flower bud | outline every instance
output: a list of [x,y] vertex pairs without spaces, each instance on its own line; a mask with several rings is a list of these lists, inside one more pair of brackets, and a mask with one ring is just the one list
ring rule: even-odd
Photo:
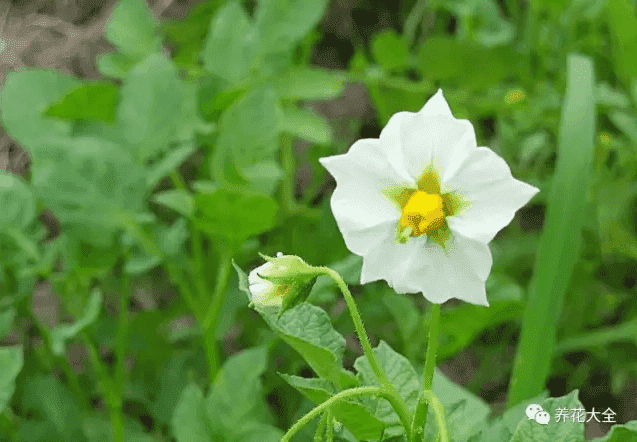
[[269,257],[261,255],[267,262],[251,271],[248,277],[251,304],[259,309],[279,312],[279,317],[286,311],[304,301],[310,293],[316,279],[320,273],[317,269],[307,264],[300,257],[278,253],[276,257]]
[[262,279],[259,275],[259,273],[274,265],[270,261],[251,271],[248,276],[250,294],[252,303],[256,306],[265,309],[270,309],[277,310],[281,308],[283,297],[288,294],[291,288],[290,284],[276,284],[266,279]]
[[280,251],[275,258],[260,254],[271,266],[261,266],[258,275],[262,278],[277,284],[286,284],[308,281],[317,276],[317,270],[298,257],[293,255],[284,255]]

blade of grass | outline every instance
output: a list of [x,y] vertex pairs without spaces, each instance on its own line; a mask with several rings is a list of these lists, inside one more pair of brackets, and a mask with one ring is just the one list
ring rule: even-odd
[[637,344],[637,318],[621,324],[598,329],[580,334],[579,335],[566,338],[558,343],[555,349],[556,353],[561,353],[585,350],[594,347],[603,347],[615,342],[631,341]]
[[543,391],[549,374],[550,364],[555,345],[556,327],[561,313],[565,293],[575,264],[579,255],[583,219],[581,215],[586,204],[586,191],[590,181],[594,144],[595,122],[594,75],[592,58],[569,53],[567,65],[567,88],[561,118],[556,169],[549,194],[544,231],[540,240],[516,357],[507,402],[508,408]]

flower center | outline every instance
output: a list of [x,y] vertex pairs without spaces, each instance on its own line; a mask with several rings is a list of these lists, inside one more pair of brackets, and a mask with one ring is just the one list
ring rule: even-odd
[[442,197],[438,194],[432,194],[418,190],[410,197],[403,209],[402,215],[400,219],[400,227],[401,231],[411,226],[411,236],[418,236],[423,234],[432,232],[443,226],[445,218],[444,203]]

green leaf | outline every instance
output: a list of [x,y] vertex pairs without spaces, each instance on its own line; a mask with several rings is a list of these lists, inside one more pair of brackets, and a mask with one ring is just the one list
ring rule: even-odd
[[627,82],[630,78],[637,77],[637,56],[634,51],[634,48],[637,43],[637,19],[633,5],[627,0],[609,0],[606,3],[606,14],[610,30],[613,37],[612,53],[616,66]]
[[630,103],[627,96],[619,90],[612,88],[608,83],[602,82],[597,85],[596,90],[596,94],[597,104],[610,107],[621,108],[627,108]]
[[93,82],[91,83],[85,83],[72,90],[59,100],[47,108],[43,115],[60,118],[66,120],[87,120],[107,122],[114,122],[115,116],[115,111],[119,96],[119,89],[115,84],[104,82]]
[[9,404],[14,392],[16,386],[15,381],[23,366],[23,351],[22,346],[15,346],[11,347],[4,347],[0,348],[0,413],[2,413]]
[[328,144],[332,142],[332,131],[330,126],[324,118],[310,109],[301,109],[294,107],[285,107],[283,110],[283,117],[281,123],[281,130],[285,132],[311,142],[322,144]]
[[146,176],[147,180],[147,187],[152,190],[161,180],[175,170],[196,150],[196,145],[188,143],[171,150],[161,159],[154,164],[149,168]]
[[255,13],[255,22],[260,34],[263,52],[280,52],[289,49],[303,37],[309,33],[319,21],[323,15],[327,4],[327,0],[263,0],[258,3]]
[[593,63],[590,58],[570,53],[568,60],[566,95],[561,119],[556,170],[551,186],[544,229],[539,246],[519,343],[509,391],[508,404],[513,405],[542,391],[548,376],[555,344],[556,330],[570,278],[579,255],[583,217],[593,161],[595,124],[595,108]]
[[622,425],[613,425],[609,433],[605,436],[601,438],[596,438],[591,441],[596,442],[633,442],[637,441],[637,421],[634,420]]
[[458,18],[459,26],[458,33],[462,35],[470,35],[483,46],[490,47],[505,45],[511,42],[515,35],[515,27],[507,21],[501,18],[502,14],[499,9],[497,1],[491,0],[482,0],[476,1],[457,0],[453,1],[436,1],[433,6],[442,7],[450,12]]
[[183,189],[174,189],[155,194],[151,200],[177,212],[188,218],[191,218],[194,212],[195,206],[195,199],[189,192]]
[[[547,425],[541,425],[533,419],[528,419],[525,415],[521,420],[510,442],[524,442],[528,441],[547,442],[557,441],[570,442],[582,442],[584,439],[584,422],[578,422],[577,419],[571,421],[572,409],[581,409],[585,413],[582,405],[578,399],[578,391],[576,390],[568,395],[558,398],[550,398],[546,399],[539,404],[545,412],[549,412],[550,420]],[[567,417],[561,414],[558,409],[562,410],[566,409]],[[558,416],[561,421],[557,422]]]
[[438,352],[438,356],[441,360],[446,359],[456,354],[465,348],[485,330],[509,321],[519,320],[525,308],[520,301],[504,301],[492,301],[489,307],[485,307],[468,304],[463,304],[451,309],[445,309],[441,316],[441,342]]
[[11,227],[21,231],[27,228],[35,219],[37,215],[37,211],[36,202],[32,191],[28,184],[21,177],[6,173],[0,171],[0,207],[2,208],[0,212],[0,225],[3,228]]
[[[259,182],[267,181],[276,183],[276,180],[268,179],[251,169],[260,164],[269,164],[276,168],[274,161],[279,147],[278,138],[281,111],[278,105],[274,90],[269,87],[260,87],[251,90],[233,104],[225,111],[221,120],[217,147],[212,157],[212,174],[217,181],[245,185],[246,181]],[[264,191],[255,183],[254,190]],[[236,176],[231,176],[230,170]]]
[[121,92],[121,99],[117,112],[117,122],[125,139],[135,150],[135,157],[141,162],[154,157],[167,150],[168,144],[176,138],[179,120],[175,116],[181,114],[183,96],[182,85],[177,69],[172,62],[159,53],[150,56],[136,66],[127,73]]
[[[87,137],[78,137],[71,139],[52,138],[42,145],[43,151],[48,157],[34,162],[32,169],[32,181],[36,194],[53,212],[69,235],[85,241],[90,244],[106,248],[112,244],[114,233],[122,227],[121,212],[140,212],[144,202],[146,181],[142,168],[135,163],[130,153],[119,145],[103,140]],[[72,231],[66,229],[72,227]]]
[[503,425],[508,431],[512,435],[515,431],[522,420],[528,419],[525,413],[528,405],[533,404],[539,404],[548,398],[548,392],[544,391],[539,395],[525,400],[512,407],[507,409],[501,417],[501,421]]
[[209,421],[206,413],[204,396],[199,387],[195,383],[190,383],[184,389],[181,394],[173,415],[171,422],[173,433],[178,442],[209,442],[212,437],[211,431],[209,427]]
[[340,388],[350,387],[357,384],[353,374],[342,368],[342,358],[346,340],[333,327],[329,317],[325,311],[319,307],[307,303],[303,303],[285,312],[278,321],[277,315],[264,312],[259,312],[275,333],[302,356],[307,362],[317,375],[329,380]]
[[201,52],[207,36],[212,18],[217,11],[223,4],[223,0],[211,0],[194,5],[188,12],[188,15],[183,19],[162,23],[167,39],[177,48],[173,54],[173,59],[178,65],[189,66],[198,65],[199,52]]
[[125,78],[127,72],[140,60],[133,60],[122,54],[115,52],[111,52],[109,53],[101,54],[97,56],[97,63],[99,71],[106,76],[121,79]]
[[371,43],[371,51],[374,58],[385,70],[389,71],[400,70],[405,68],[407,64],[409,55],[407,45],[399,35],[392,29],[386,29],[375,35]]
[[608,114],[609,118],[614,125],[621,130],[633,144],[637,145],[637,118],[636,118],[628,113],[620,111],[613,111]]
[[402,339],[406,346],[420,325],[420,314],[412,298],[402,295],[398,295],[394,293],[388,293],[383,296],[382,301],[384,305],[388,310],[390,312],[396,323]]
[[[112,430],[110,421],[106,418],[100,417],[90,416],[84,419],[83,426],[84,433],[91,442],[112,442]],[[152,435],[145,433],[143,427],[138,422],[126,417],[124,424],[124,429],[123,434],[125,442],[151,442],[155,441]]]
[[66,324],[58,325],[51,331],[52,349],[53,353],[58,356],[61,356],[65,354],[65,345],[68,340],[74,337],[85,328],[95,322],[99,315],[101,307],[102,298],[101,291],[96,288],[93,291],[87,303],[84,315],[73,324],[72,325]]
[[[403,356],[396,352],[384,341],[380,341],[379,345],[373,350],[380,365],[386,373],[388,379],[395,387],[409,409],[414,410],[420,393],[420,384],[418,375],[409,361]],[[399,436],[405,433],[398,416],[388,402],[384,399],[367,399],[363,402],[373,411],[375,416],[384,421],[387,426],[385,432],[385,437]],[[358,376],[361,386],[381,386],[365,355],[355,359],[354,366],[358,372]]]
[[[433,384],[433,391],[444,407],[447,415],[447,423],[449,434],[452,440],[466,440],[487,417],[491,412],[490,407],[481,399],[462,387],[452,382],[438,370],[436,369],[434,373]],[[431,422],[427,431],[433,438],[438,431],[436,418],[431,407],[428,414],[428,423]]]
[[[523,69],[524,58],[507,46],[488,49],[478,45],[461,42],[453,38],[436,36],[427,39],[420,49],[417,58],[420,69],[426,79],[476,89],[485,89],[503,81],[512,76],[519,76]],[[473,74],[467,77],[467,72],[471,72]],[[449,58],[448,54],[455,54]],[[477,65],[481,69],[476,69]]]
[[305,67],[292,69],[274,78],[274,85],[278,98],[286,100],[322,100],[339,97],[344,87],[344,83],[347,77],[343,72],[337,71],[331,71],[313,67]]
[[379,118],[383,124],[386,124],[390,117],[394,114],[401,111],[407,111],[418,112],[423,106],[423,104],[431,94],[433,90],[432,85],[426,81],[418,82],[414,82],[402,77],[386,77],[376,78],[372,76],[366,80],[369,92],[373,102],[379,114]]
[[[350,401],[340,401],[330,407],[334,417],[353,433],[352,434],[359,440],[376,440],[381,438],[385,426],[383,422],[376,417],[366,408],[362,404]],[[295,388],[305,396],[317,404],[321,403],[333,396],[334,389],[331,383],[324,379],[310,379],[282,374],[278,374],[289,384]]]
[[225,362],[213,383],[211,392],[206,399],[206,407],[213,429],[223,428],[226,435],[235,435],[238,428],[245,428],[249,422],[259,422],[265,424],[272,424],[272,417],[263,398],[261,376],[267,368],[267,347],[258,347],[245,350],[238,354],[232,356]]
[[279,442],[285,433],[281,430],[271,425],[256,423],[251,423],[244,428],[230,439],[231,442]]
[[[38,375],[25,380],[24,390],[22,398],[22,408],[25,413],[34,412],[41,424],[49,423],[48,428],[54,433],[49,435],[48,440],[53,440],[56,435],[64,440],[71,440],[80,442],[86,440],[82,430],[82,415],[75,398],[69,390],[55,377]],[[27,428],[23,427],[21,431],[22,440],[31,439],[26,437]]]
[[[11,330],[13,326],[13,322],[16,315],[16,310],[10,305],[6,307],[0,307],[0,339],[4,339],[4,338]],[[0,410],[1,413],[1,407]]]
[[200,86],[196,83],[182,83],[183,95],[180,116],[177,121],[177,128],[175,140],[181,143],[196,143],[196,137],[197,133],[206,135],[215,129],[215,124],[206,122],[202,117],[199,108],[198,98]]
[[259,35],[253,24],[241,5],[236,2],[231,2],[219,9],[210,24],[210,30],[203,50],[201,54],[205,69],[209,72],[231,83],[236,83],[245,78],[253,67],[258,48],[258,41]]
[[263,195],[231,190],[220,188],[213,192],[195,194],[195,220],[199,227],[211,235],[224,237],[232,242],[235,246],[239,245],[250,236],[265,232],[273,227],[278,208],[277,202],[268,197]]
[[152,53],[158,53],[161,49],[161,41],[155,32],[157,21],[150,10],[145,0],[120,0],[107,21],[105,29],[105,34],[107,39],[116,46],[119,52],[128,58],[135,61],[139,61],[145,58]]
[[12,71],[7,74],[2,90],[2,122],[9,135],[26,147],[31,155],[32,160],[36,160],[44,148],[38,149],[39,141],[46,141],[49,137],[56,136],[68,137],[71,133],[72,123],[58,120],[42,115],[46,108],[52,103],[58,100],[71,90],[82,84],[80,81],[59,71],[28,68],[28,69]]

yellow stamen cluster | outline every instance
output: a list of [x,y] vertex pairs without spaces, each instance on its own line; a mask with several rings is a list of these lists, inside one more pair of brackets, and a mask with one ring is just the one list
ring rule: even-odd
[[418,236],[423,234],[432,232],[443,226],[445,218],[444,205],[442,197],[438,194],[430,194],[420,190],[413,193],[404,207],[400,221],[400,225],[401,231],[411,226],[411,236]]

